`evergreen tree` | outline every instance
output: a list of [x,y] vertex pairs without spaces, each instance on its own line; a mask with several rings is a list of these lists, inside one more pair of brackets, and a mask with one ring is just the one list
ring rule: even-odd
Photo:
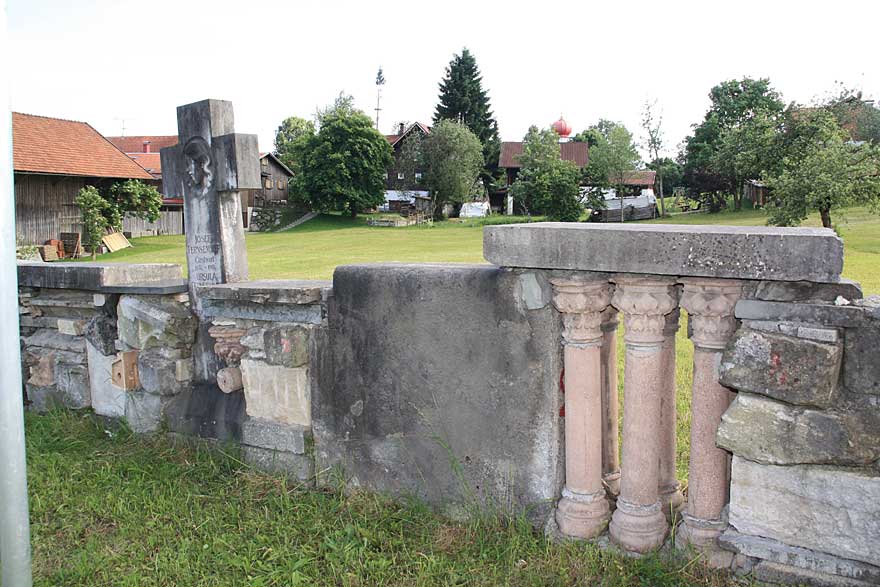
[[454,55],[439,86],[440,92],[439,100],[433,120],[435,124],[442,120],[450,120],[463,123],[480,141],[482,145],[484,163],[481,178],[486,189],[491,189],[497,178],[500,144],[497,123],[494,118],[487,92],[482,88],[482,77],[475,59],[468,49],[464,48],[460,55]]

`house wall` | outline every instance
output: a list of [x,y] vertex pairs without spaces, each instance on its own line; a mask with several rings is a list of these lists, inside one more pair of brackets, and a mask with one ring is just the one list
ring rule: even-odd
[[248,206],[253,207],[258,198],[266,201],[274,201],[287,200],[288,196],[288,182],[290,177],[284,169],[279,165],[272,158],[268,156],[260,160],[261,166],[261,182],[262,188],[259,190],[250,190]]
[[46,240],[59,238],[60,232],[78,232],[80,228],[80,212],[73,202],[79,190],[87,185],[104,186],[109,180],[96,178],[42,175],[14,173],[14,187],[16,218],[16,238],[22,244],[43,244]]

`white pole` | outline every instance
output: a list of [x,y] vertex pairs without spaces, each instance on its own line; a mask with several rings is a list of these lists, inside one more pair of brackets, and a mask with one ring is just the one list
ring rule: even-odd
[[0,566],[2,570],[1,587],[31,587],[30,541],[23,414],[16,258],[15,253],[16,241],[14,219],[15,215],[13,180],[11,117],[9,103],[10,75],[6,0],[0,0]]

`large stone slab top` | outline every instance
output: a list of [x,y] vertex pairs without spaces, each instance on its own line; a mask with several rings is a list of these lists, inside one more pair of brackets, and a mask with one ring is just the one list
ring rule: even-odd
[[18,261],[18,276],[19,286],[62,289],[77,289],[95,291],[102,291],[120,286],[155,284],[162,282],[179,281],[182,277],[181,265],[160,263],[154,264],[101,263],[93,262],[55,262],[51,263]]
[[831,229],[657,224],[608,224],[540,222],[536,223],[490,226],[484,227],[484,258],[498,266],[725,278],[825,282],[838,282],[843,266],[843,243]]
[[200,286],[198,290],[203,299],[250,302],[262,304],[268,303],[301,305],[317,303],[327,299],[332,291],[332,282],[320,280],[256,280],[245,282]]

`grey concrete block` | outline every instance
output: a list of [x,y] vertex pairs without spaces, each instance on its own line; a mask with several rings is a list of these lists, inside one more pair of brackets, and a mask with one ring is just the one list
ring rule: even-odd
[[242,422],[242,444],[251,446],[296,454],[300,455],[305,454],[307,439],[311,439],[311,432],[308,427],[293,425],[286,425],[266,420],[254,418],[248,418]]
[[874,324],[858,328],[847,329],[844,334],[843,385],[850,392],[857,394],[866,394],[880,397],[880,321]]
[[202,315],[207,318],[220,317],[275,322],[301,323],[308,324],[322,324],[324,317],[324,310],[320,304],[304,305],[270,304],[208,299],[204,299],[202,303]]
[[211,144],[214,154],[216,167],[214,176],[216,189],[220,192],[262,188],[261,173],[259,161],[260,157],[257,135],[236,133],[213,137]]
[[78,336],[74,336],[60,333],[56,330],[46,329],[39,329],[32,335],[24,339],[24,342],[27,347],[38,347],[46,349],[52,349],[74,353],[85,353],[85,338]]
[[835,327],[853,327],[868,326],[880,319],[880,308],[871,308],[852,305],[844,306],[838,306],[831,304],[783,302],[775,302],[743,299],[738,302],[735,308],[735,317],[744,320],[781,321]]
[[840,577],[803,569],[793,566],[775,562],[763,561],[756,564],[752,572],[754,579],[766,583],[789,585],[795,585],[799,587],[870,587],[878,583],[861,581],[844,577]]
[[835,464],[851,466],[868,466],[880,457],[880,429],[861,411],[822,411],[797,407],[741,391],[723,416],[717,435],[717,445],[749,460],[766,464],[790,465],[795,464]]
[[286,476],[293,480],[304,482],[308,482],[312,480],[314,473],[314,464],[310,456],[243,445],[242,454],[246,462],[258,469],[267,472]]
[[840,296],[850,301],[861,299],[863,295],[860,285],[856,282],[842,277],[838,283],[818,283],[807,281],[784,282],[778,281],[762,281],[755,284],[754,293],[748,297],[753,297],[758,300],[788,302],[819,301],[833,302]]
[[302,326],[291,325],[267,328],[264,335],[263,349],[268,363],[287,367],[302,367],[308,365],[310,353],[309,349],[310,339],[310,329]]
[[158,348],[177,348],[191,346],[195,339],[197,320],[187,307],[166,297],[121,296],[118,308],[117,328],[119,339],[128,346],[135,349]]
[[876,471],[847,468],[836,468],[806,465],[785,466],[763,465],[734,455],[732,463],[730,502],[730,523],[740,533],[765,537],[787,544],[871,564],[880,560],[880,508],[880,477]]
[[60,395],[56,386],[52,385],[46,386],[27,383],[25,389],[29,405],[29,409],[39,413],[44,413],[52,410],[66,407]]
[[254,280],[245,282],[220,284],[198,287],[199,295],[204,299],[225,300],[263,304],[278,304],[309,305],[324,301],[332,294],[332,282],[317,280]]
[[177,377],[177,359],[165,357],[158,349],[149,349],[138,353],[138,372],[141,388],[147,393],[170,396],[180,393],[185,385]]
[[126,392],[112,384],[112,364],[115,359],[115,355],[106,355],[99,349],[90,343],[87,344],[88,368],[92,407],[96,414],[109,417],[122,418],[125,414]]
[[82,409],[91,407],[91,395],[88,371],[84,365],[60,363],[56,365],[56,385],[62,404],[66,407],[72,409]]
[[93,291],[99,291],[106,286],[121,285],[133,283],[147,283],[181,278],[182,274],[181,266],[176,264],[137,264],[115,263],[71,263],[61,262],[45,263],[23,262],[19,261],[18,266],[18,278],[20,286],[62,289],[75,289]]
[[139,391],[126,392],[125,419],[132,431],[136,433],[150,433],[158,431],[163,425],[165,418],[164,408],[167,402],[160,396]]
[[832,578],[843,578],[861,581],[865,584],[880,585],[880,567],[874,565],[835,556],[825,553],[803,548],[791,546],[772,539],[742,534],[732,529],[727,529],[719,539],[719,544],[723,547],[734,551],[740,554],[774,563],[778,563],[804,570],[831,576],[828,580]]
[[497,266],[540,268],[749,279],[797,281],[838,282],[843,265],[843,248],[841,239],[830,229],[685,225],[564,223],[545,222],[484,227],[484,257]]
[[319,391],[313,393],[313,429],[319,470],[339,465],[352,485],[383,491],[414,494],[432,503],[487,501],[507,511],[526,511],[537,522],[543,523],[562,481],[559,377],[561,368],[560,314],[550,305],[530,311],[522,301],[519,274],[487,265],[431,265],[379,264],[337,267],[334,277],[334,296],[328,311],[331,356],[312,358]]
[[811,406],[828,407],[834,404],[838,395],[838,385],[843,345],[823,343],[772,333],[739,328],[722,355],[719,371],[721,384],[735,389],[765,395],[788,403]]

